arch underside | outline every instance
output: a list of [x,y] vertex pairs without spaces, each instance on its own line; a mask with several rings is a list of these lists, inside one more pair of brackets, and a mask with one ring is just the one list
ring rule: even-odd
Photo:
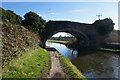
[[69,33],[75,37],[76,37],[79,42],[76,42],[79,44],[76,46],[81,46],[88,47],[89,45],[89,38],[86,36],[88,35],[86,35],[82,32],[76,29],[70,28],[66,28],[62,29],[56,30],[49,32],[49,34],[45,36],[44,40],[43,41],[45,47],[46,45],[45,44],[47,39],[51,38],[53,35],[59,32],[64,32]]

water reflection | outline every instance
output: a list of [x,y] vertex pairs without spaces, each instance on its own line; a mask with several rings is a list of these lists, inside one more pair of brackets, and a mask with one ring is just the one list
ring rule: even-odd
[[94,53],[89,55],[81,56],[73,60],[72,61],[73,64],[76,65],[77,68],[83,72],[86,77],[91,78],[118,78],[118,65],[119,67],[118,62],[118,60],[119,56],[117,55],[116,57],[116,54],[112,55],[114,54],[103,52],[96,52]]
[[56,43],[46,42],[46,46],[49,46],[55,48],[58,52],[59,50],[59,54],[60,53],[64,56],[70,59],[73,59],[77,57],[77,51],[74,51],[66,47],[65,45]]
[[72,50],[71,50],[64,45],[62,44],[55,43],[51,43],[47,42],[47,46],[50,46],[56,48],[61,54],[70,59],[71,59],[71,61],[84,75],[88,78],[118,78],[118,77],[120,78],[118,70],[120,66],[119,67],[118,60],[120,56],[120,55],[114,53],[106,52],[97,51],[95,52],[89,52],[89,54],[79,56],[78,58],[77,55],[80,54],[86,54],[82,51],[78,53],[76,52],[78,51],[74,51],[72,55]]

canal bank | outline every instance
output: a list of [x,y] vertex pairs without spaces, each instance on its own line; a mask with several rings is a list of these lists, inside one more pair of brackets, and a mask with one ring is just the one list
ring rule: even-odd
[[76,79],[83,80],[87,80],[82,74],[70,61],[70,60],[61,55],[59,55],[61,54],[56,51],[50,51],[52,65],[51,66],[50,72],[48,76],[46,77],[49,78],[55,78],[70,79]]

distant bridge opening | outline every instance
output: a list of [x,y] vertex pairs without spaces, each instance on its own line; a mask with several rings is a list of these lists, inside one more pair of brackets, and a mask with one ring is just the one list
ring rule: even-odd
[[55,34],[51,36],[52,37],[47,40],[52,40],[55,41],[53,40],[59,41],[63,41],[67,42],[72,41],[77,41],[77,38],[73,35],[69,33],[63,32],[59,32]]
[[72,43],[78,41],[78,39],[73,35],[69,33],[63,32],[59,32],[53,35],[48,39],[47,38],[47,42],[53,42],[58,43],[67,44]]

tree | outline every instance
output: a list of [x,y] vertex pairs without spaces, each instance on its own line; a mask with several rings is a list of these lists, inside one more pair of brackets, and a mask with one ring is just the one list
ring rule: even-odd
[[44,27],[45,23],[45,21],[46,20],[42,19],[43,18],[38,15],[36,14],[38,13],[33,12],[29,11],[31,12],[26,13],[24,16],[25,19],[22,21],[22,23],[26,28],[35,32],[39,32],[40,33]]
[[92,24],[95,25],[97,28],[99,33],[101,33],[103,35],[109,33],[113,30],[114,26],[114,24],[112,20],[113,19],[107,18],[102,20],[97,20]]
[[20,24],[22,20],[22,16],[21,18],[20,16],[15,14],[13,11],[9,10],[5,10],[2,8],[0,8],[0,9],[2,13],[2,17],[1,17],[3,22],[9,22],[15,24]]

